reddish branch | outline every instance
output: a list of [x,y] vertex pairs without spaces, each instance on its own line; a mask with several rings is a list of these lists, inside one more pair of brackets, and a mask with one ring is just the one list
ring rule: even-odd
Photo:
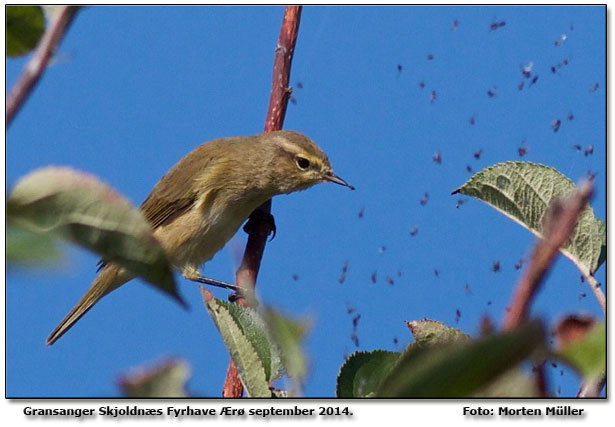
[[579,216],[588,202],[593,192],[593,186],[587,182],[571,196],[567,200],[555,202],[550,206],[544,226],[543,238],[536,244],[528,267],[518,283],[510,306],[503,320],[503,330],[509,330],[513,329],[526,320],[531,302],[556,256],[560,247],[566,242],[574,230]]
[[606,384],[606,372],[597,378],[583,383],[581,387],[578,392],[576,397],[581,398],[593,398],[600,397],[602,390]]
[[[281,130],[283,124],[290,93],[289,80],[292,61],[299,25],[302,6],[286,6],[274,58],[273,77],[269,106],[265,123],[265,132]],[[265,220],[262,215],[251,217],[248,239],[241,264],[236,273],[236,284],[254,290],[262,257],[267,239],[272,230],[273,222]],[[222,393],[223,397],[242,397],[243,388],[235,366],[231,359],[229,365],[225,382]],[[248,301],[241,295],[234,294],[232,299],[239,305],[248,306]],[[268,214],[271,210],[271,199],[257,209]]]
[[6,107],[6,126],[8,127],[19,110],[29,95],[40,79],[49,61],[67,30],[79,7],[71,6],[62,6],[50,24],[49,27],[41,39],[35,53],[25,66],[17,82],[12,89],[8,97]]

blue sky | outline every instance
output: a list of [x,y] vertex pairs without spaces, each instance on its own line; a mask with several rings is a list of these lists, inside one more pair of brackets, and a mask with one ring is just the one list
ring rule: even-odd
[[[257,287],[262,301],[295,316],[312,319],[306,350],[312,364],[305,390],[306,396],[334,396],[336,376],[345,356],[356,350],[400,350],[412,340],[404,321],[428,317],[477,335],[484,314],[499,324],[519,274],[513,265],[530,252],[534,239],[530,233],[482,203],[471,199],[456,209],[459,198],[449,193],[469,179],[468,164],[475,171],[499,162],[519,159],[518,147],[528,148],[523,159],[553,166],[576,182],[589,170],[597,173],[596,192],[592,205],[598,217],[606,219],[605,72],[605,8],[599,7],[304,7],[291,77],[296,103],[289,106],[284,127],[308,134],[326,151],[337,173],[357,188],[354,192],[332,184],[273,199],[278,236],[267,245]],[[220,137],[262,132],[269,95],[273,54],[283,13],[283,7],[88,7],[77,16],[52,65],[7,132],[6,177],[8,189],[23,174],[46,165],[69,165],[100,177],[138,205],[168,168],[201,142]],[[197,286],[178,277],[181,292],[192,308],[188,312],[143,282],[134,281],[106,297],[52,347],[45,347],[45,337],[79,299],[95,275],[97,256],[67,245],[62,265],[31,270],[8,270],[6,292],[6,395],[15,397],[118,396],[117,379],[133,367],[179,356],[192,365],[191,393],[219,397],[228,361],[226,350],[201,301]],[[551,324],[567,313],[592,313],[602,319],[601,310],[573,264],[560,256],[531,310]],[[246,236],[242,232],[202,270],[209,276],[231,282]],[[578,377],[560,365],[548,368],[550,390],[567,397],[577,393]],[[536,84],[518,91],[522,67],[532,61]],[[12,87],[26,59],[7,60],[7,87]],[[352,342],[352,316],[361,313],[358,325],[359,348]],[[572,149],[575,144],[594,147],[592,156]],[[346,260],[349,270],[343,284],[337,281]],[[550,126],[557,118],[563,122],[557,133]],[[441,152],[441,165],[431,160],[435,152]],[[501,261],[501,272],[492,272],[493,262]],[[605,284],[604,265],[596,275]],[[424,207],[419,202],[426,192],[430,199]],[[489,32],[492,22],[507,23]],[[226,298],[226,291],[214,290],[216,297]],[[415,224],[419,232],[412,238],[409,231]],[[563,64],[552,74],[551,65]],[[479,161],[472,155],[482,148]]]

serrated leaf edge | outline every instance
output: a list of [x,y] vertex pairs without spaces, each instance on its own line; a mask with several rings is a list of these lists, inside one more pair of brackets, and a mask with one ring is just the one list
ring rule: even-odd
[[251,397],[271,397],[271,392],[266,377],[262,361],[260,360],[256,351],[239,326],[231,314],[228,308],[223,306],[218,299],[214,298],[207,303],[207,308],[226,345],[228,351],[238,370],[239,376],[245,389],[247,394]]
[[[518,224],[523,228],[529,231],[537,237],[542,239],[542,234],[532,228],[529,227],[518,219],[512,216],[491,203],[482,199],[469,195],[462,189],[476,179],[477,176],[493,169],[507,165],[530,165],[548,169],[558,174],[574,186],[576,187],[576,184],[569,178],[553,167],[538,163],[530,162],[506,161],[508,162],[501,162],[483,169],[477,172],[461,186],[454,191],[453,194],[458,192],[475,198],[484,203]],[[588,276],[593,274],[589,267],[584,264],[569,251],[564,248],[560,248],[560,252],[565,256],[572,261],[583,274],[583,275]],[[596,221],[597,231],[600,231],[599,225],[602,220],[594,215],[593,208],[588,204],[589,209]],[[602,264],[597,264],[596,271],[600,266]],[[497,192],[501,192],[500,188]]]

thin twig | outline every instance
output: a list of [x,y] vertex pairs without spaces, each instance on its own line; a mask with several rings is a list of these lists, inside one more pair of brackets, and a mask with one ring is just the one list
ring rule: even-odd
[[590,182],[585,182],[574,194],[564,201],[558,201],[551,205],[548,212],[549,218],[545,221],[543,237],[535,246],[529,265],[517,285],[512,302],[503,320],[503,330],[512,330],[526,319],[532,299],[549,269],[557,254],[559,249],[568,239],[575,227],[579,216],[591,197],[593,188]]
[[[273,75],[269,106],[265,123],[265,132],[280,130],[282,127],[290,94],[289,82],[292,59],[299,26],[302,6],[286,6],[274,58]],[[262,257],[268,236],[272,231],[273,222],[264,219],[264,215],[256,215],[250,219],[249,235],[241,265],[236,272],[236,285],[254,291]],[[241,397],[243,390],[236,368],[231,360],[228,368],[225,382],[222,393],[223,397]],[[232,299],[235,303],[245,306],[250,305],[242,294],[233,294]],[[267,214],[271,212],[271,199],[257,209]]]
[[74,18],[76,11],[80,8],[75,6],[61,6],[39,43],[35,53],[25,66],[17,82],[13,87],[8,97],[6,107],[6,126],[8,127],[17,113],[21,108],[23,104],[40,79],[49,61]]
[[591,381],[584,382],[578,392],[576,397],[581,398],[592,398],[599,397],[602,390],[606,383],[606,375],[604,372],[601,376]]
[[575,263],[583,275],[586,281],[592,290],[594,294],[604,313],[606,313],[606,299],[604,294],[599,283],[595,278],[593,274],[583,265],[579,263]]

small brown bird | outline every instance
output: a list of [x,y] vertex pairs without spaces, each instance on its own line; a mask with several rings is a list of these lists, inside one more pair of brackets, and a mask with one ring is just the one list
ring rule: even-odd
[[[326,155],[311,139],[295,131],[276,131],[257,135],[217,139],[200,145],[182,159],[160,180],[139,208],[151,225],[155,236],[162,245],[174,268],[182,272],[185,278],[195,281],[202,279],[198,267],[213,257],[231,238],[242,224],[256,208],[275,195],[286,194],[306,189],[318,183],[331,182],[355,189],[335,174]],[[135,277],[130,273],[114,263],[102,263],[102,268],[85,294],[77,304],[47,338],[47,344],[51,345],[79,320],[88,310],[104,296]]]

